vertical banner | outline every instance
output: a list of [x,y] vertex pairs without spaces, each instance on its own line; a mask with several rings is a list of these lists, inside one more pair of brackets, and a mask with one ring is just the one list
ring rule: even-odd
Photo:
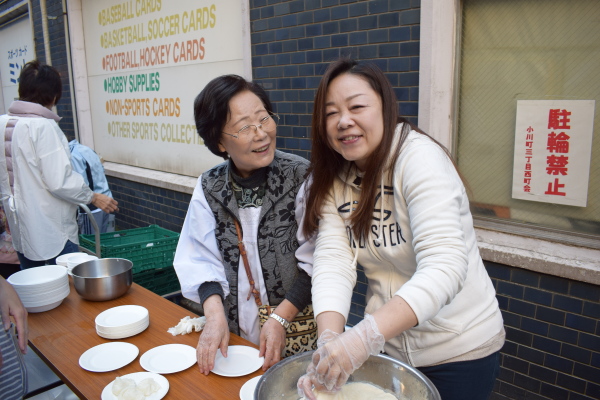
[[593,132],[595,101],[591,100],[518,100],[517,105],[512,196],[516,199],[583,207],[587,206],[587,201]]
[[0,114],[5,114],[12,101],[18,99],[18,80],[21,70],[26,62],[32,61],[35,57],[35,50],[32,38],[32,32],[28,15],[16,21],[11,23],[0,29],[0,72],[4,105],[5,109],[0,110]]
[[196,131],[193,115],[193,103],[196,96],[211,79],[223,74],[243,74],[243,26],[248,24],[243,21],[242,0],[106,0],[102,1],[82,0],[83,24],[95,150],[108,161],[191,176],[196,176],[224,159],[211,154]]

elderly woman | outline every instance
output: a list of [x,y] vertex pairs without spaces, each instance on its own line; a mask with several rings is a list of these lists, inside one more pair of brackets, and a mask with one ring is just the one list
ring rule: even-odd
[[[263,371],[279,361],[285,344],[287,323],[311,302],[312,243],[297,234],[299,221],[303,214],[303,184],[308,164],[303,158],[275,150],[277,117],[265,91],[258,85],[235,75],[227,75],[212,79],[195,99],[194,110],[197,131],[210,151],[227,160],[199,176],[182,230],[175,257],[174,266],[181,284],[183,296],[202,305],[207,320],[196,348],[201,373],[207,374],[213,369],[217,349],[226,357],[230,331],[260,346],[260,356],[264,356]],[[261,329],[258,316],[258,302],[272,306],[272,313]],[[238,236],[243,238],[247,259],[238,247]]]

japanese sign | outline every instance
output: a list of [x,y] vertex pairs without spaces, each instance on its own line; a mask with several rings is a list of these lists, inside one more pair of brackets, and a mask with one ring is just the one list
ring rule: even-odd
[[35,57],[34,45],[33,44],[31,27],[28,18],[22,18],[0,29],[0,72],[4,105],[5,110],[0,110],[0,114],[4,114],[12,102],[18,98],[18,80],[21,70],[26,62],[32,61]]
[[196,176],[223,160],[210,152],[196,131],[193,113],[193,100],[210,80],[222,74],[244,74],[243,28],[245,24],[241,0],[181,0],[175,1],[153,0],[109,0],[101,1],[83,0],[82,5],[92,123],[95,149],[108,161],[191,176]]
[[512,197],[518,199],[582,207],[587,206],[587,199],[592,142],[595,100],[519,100],[517,104]]

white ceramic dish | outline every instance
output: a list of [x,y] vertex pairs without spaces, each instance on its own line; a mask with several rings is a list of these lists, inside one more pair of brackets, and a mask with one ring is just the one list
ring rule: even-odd
[[174,373],[182,371],[190,367],[195,364],[197,360],[196,355],[196,349],[191,346],[180,344],[169,344],[156,347],[149,350],[140,357],[140,365],[147,371],[162,374]]
[[[161,387],[158,391],[153,393],[145,398],[145,400],[160,400],[165,396],[169,389],[169,384],[168,380],[164,377],[160,375],[154,373],[148,372],[136,372],[138,373],[133,373],[122,376],[119,378],[126,378],[133,379],[137,384],[144,379],[151,378],[155,380]],[[101,394],[101,400],[117,400],[117,396],[112,393],[113,380],[104,388]]]
[[254,392],[257,384],[261,376],[257,376],[253,378],[252,378],[245,383],[244,384],[240,390],[239,395],[241,400],[254,400]]
[[217,351],[215,359],[215,365],[212,372],[218,375],[230,377],[237,377],[249,374],[257,370],[263,365],[264,357],[259,357],[259,350],[248,346],[229,346],[227,358],[223,357],[220,351]]
[[118,369],[130,363],[136,358],[139,353],[139,349],[135,345],[124,342],[109,342],[91,348],[82,354],[79,359],[79,364],[84,369],[93,372],[105,372]]

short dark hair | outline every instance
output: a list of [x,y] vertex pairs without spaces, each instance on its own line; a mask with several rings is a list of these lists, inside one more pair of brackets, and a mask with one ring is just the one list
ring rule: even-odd
[[18,91],[20,100],[40,104],[46,107],[55,105],[60,99],[62,95],[62,81],[59,72],[54,67],[41,63],[37,60],[26,63],[21,72],[19,78],[19,84]]
[[266,110],[272,114],[272,105],[265,90],[259,85],[253,82],[250,82],[239,76],[231,74],[218,77],[210,81],[199,94],[194,101],[194,115],[197,132],[203,140],[205,144],[212,153],[227,159],[228,157],[227,153],[220,151],[218,146],[222,135],[223,128],[227,121],[230,112],[229,105],[230,100],[236,95],[244,91],[249,91],[255,94],[262,102]]

